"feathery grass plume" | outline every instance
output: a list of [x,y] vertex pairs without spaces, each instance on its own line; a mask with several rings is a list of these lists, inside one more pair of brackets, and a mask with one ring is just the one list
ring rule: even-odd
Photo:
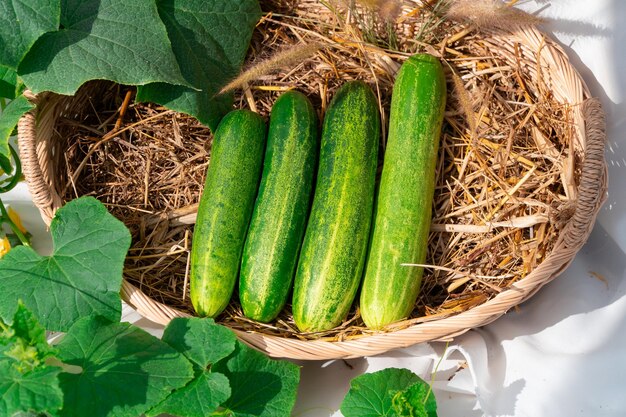
[[385,21],[393,21],[399,17],[402,11],[402,5],[400,0],[358,0],[361,4],[372,9],[376,10],[380,17]]
[[260,77],[290,65],[298,63],[314,55],[322,46],[318,43],[311,43],[303,45],[298,44],[277,53],[265,60],[259,62],[243,72],[220,90],[219,95],[241,87]]
[[470,131],[471,138],[477,133],[477,126],[475,112],[474,114],[473,104],[468,92],[461,78],[454,69],[451,69],[454,91],[456,94],[456,98],[461,109],[465,115]]
[[544,22],[542,18],[527,13],[517,8],[513,7],[514,2],[505,3],[499,0],[453,0],[450,4],[445,16],[452,20],[470,23],[480,28],[489,29],[509,29],[516,27],[532,26]]

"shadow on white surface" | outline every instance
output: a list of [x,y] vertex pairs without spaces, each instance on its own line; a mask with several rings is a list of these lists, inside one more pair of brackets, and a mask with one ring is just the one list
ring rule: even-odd
[[298,417],[328,417],[336,415],[342,401],[349,389],[351,379],[364,373],[367,368],[367,360],[363,358],[355,359],[326,361],[296,362],[301,367],[301,382],[298,389],[298,402],[292,414]]

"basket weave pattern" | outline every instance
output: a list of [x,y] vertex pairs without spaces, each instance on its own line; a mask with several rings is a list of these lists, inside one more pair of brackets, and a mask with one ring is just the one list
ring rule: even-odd
[[[272,336],[256,332],[235,331],[241,340],[271,356],[314,360],[368,356],[417,343],[439,340],[448,340],[471,329],[488,324],[528,298],[558,275],[568,266],[591,232],[596,216],[606,196],[607,178],[606,164],[604,159],[605,133],[604,115],[598,100],[591,97],[585,85],[561,48],[535,29],[521,29],[512,34],[491,34],[486,42],[512,63],[522,61],[532,76],[549,79],[555,101],[571,104],[575,129],[576,146],[584,156],[580,169],[581,173],[572,216],[562,230],[551,252],[530,274],[490,300],[457,315],[419,323],[395,331],[341,341],[302,340]],[[19,147],[25,174],[34,202],[41,212],[43,218],[48,224],[63,202],[56,188],[54,179],[63,150],[53,139],[54,126],[59,117],[83,105],[81,97],[67,97],[49,94],[30,97],[37,105],[36,110],[23,117],[18,126]],[[142,315],[158,323],[165,324],[173,318],[187,314],[151,299],[129,282],[123,281],[122,298]]]

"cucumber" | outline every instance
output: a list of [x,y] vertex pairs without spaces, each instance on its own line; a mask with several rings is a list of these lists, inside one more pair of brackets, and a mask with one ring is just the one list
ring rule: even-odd
[[340,324],[346,317],[353,301],[362,276],[371,224],[380,130],[380,117],[376,98],[370,88],[362,82],[355,81],[344,84],[334,96],[324,117],[316,189],[295,278],[292,310],[295,322],[300,330],[308,332],[328,330]]
[[210,160],[193,235],[190,268],[190,298],[197,314],[201,316],[215,317],[222,312],[229,302],[237,279],[242,251],[259,184],[264,153],[266,128],[265,123],[259,115],[247,110],[235,110],[225,115],[215,132]]
[[446,98],[446,82],[442,67],[438,59],[425,53],[411,56],[402,66],[394,83],[386,150],[376,205],[376,213],[367,264],[360,297],[360,311],[365,324],[372,329],[378,329],[408,316],[413,308],[420,289],[423,269],[418,267],[400,266],[404,263],[424,263],[426,259],[435,181],[436,164]]
[[305,95],[296,91],[289,91],[280,96],[272,108],[262,178],[243,252],[239,285],[239,295],[243,311],[246,316],[257,321],[268,322],[274,319],[284,307],[290,291],[305,230],[313,189],[314,174],[319,150],[318,119],[312,104]]

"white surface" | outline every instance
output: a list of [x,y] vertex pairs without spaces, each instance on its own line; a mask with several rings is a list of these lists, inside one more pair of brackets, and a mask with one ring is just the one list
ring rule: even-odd
[[[591,237],[568,270],[527,302],[492,324],[459,337],[444,351],[444,344],[423,344],[377,357],[356,360],[302,363],[302,383],[294,415],[302,417],[339,416],[338,407],[348,389],[350,379],[358,375],[388,367],[410,368],[427,380],[441,355],[446,355],[435,377],[435,389],[441,417],[513,416],[517,417],[626,416],[626,353],[626,198],[626,103],[626,30],[623,23],[626,19],[626,0],[561,0],[545,1],[525,1],[521,6],[531,11],[542,9],[541,16],[557,19],[544,27],[560,40],[595,95],[601,98],[607,115],[608,135],[607,157],[610,173],[609,198],[599,217]],[[34,231],[37,213],[24,202],[29,198],[22,187],[7,198],[24,217],[27,228]],[[161,330],[125,306],[124,319],[134,321],[155,333]],[[46,246],[44,234],[34,239]],[[457,372],[459,365],[466,362],[468,367]]]

